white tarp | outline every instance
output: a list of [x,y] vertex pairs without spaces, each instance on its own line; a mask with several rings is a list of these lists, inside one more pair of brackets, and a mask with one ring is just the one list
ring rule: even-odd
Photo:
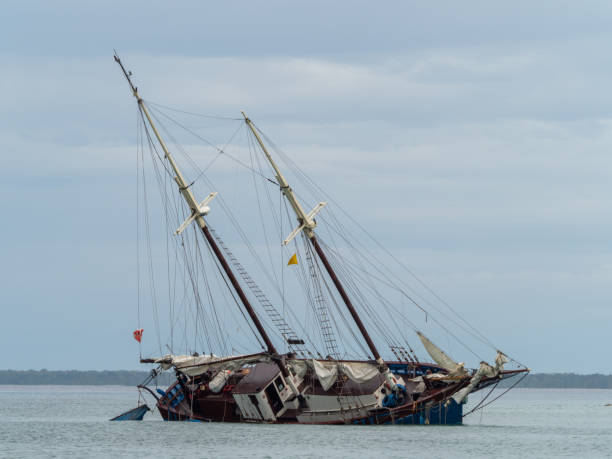
[[425,391],[426,389],[426,384],[425,384],[423,376],[418,376],[418,377],[410,379],[407,381],[414,384],[414,386],[411,390],[415,393],[421,393]]
[[417,330],[417,334],[426,350],[434,361],[449,372],[449,377],[456,377],[463,376],[467,373],[464,368],[464,363],[457,363],[432,342],[424,335]]
[[345,362],[341,364],[341,369],[342,373],[346,375],[350,380],[359,383],[368,381],[375,377],[380,373],[378,367],[378,366],[372,364],[360,362]]
[[210,390],[214,393],[219,393],[225,386],[229,378],[234,372],[230,370],[221,370],[212,378],[208,384]]
[[365,382],[375,377],[380,373],[377,366],[369,363],[361,362],[323,361],[311,359],[312,360],[293,360],[288,362],[298,377],[302,377],[306,374],[307,368],[311,368],[315,373],[323,389],[326,391],[334,384],[338,376],[338,372],[345,375],[352,381],[360,383]]
[[480,382],[484,378],[492,378],[498,376],[503,369],[504,364],[508,362],[507,357],[500,351],[498,351],[495,361],[495,367],[492,366],[485,362],[481,362],[480,367],[471,379],[469,385],[454,394],[452,398],[457,403],[461,403],[472,391]]
[[308,367],[307,363],[303,360],[292,360],[288,362],[289,367],[291,368],[298,379],[301,379],[306,375]]
[[338,368],[339,364],[334,363],[326,365],[322,362],[315,360],[310,361],[320,383],[324,391],[326,391],[334,384],[337,379],[338,373]]

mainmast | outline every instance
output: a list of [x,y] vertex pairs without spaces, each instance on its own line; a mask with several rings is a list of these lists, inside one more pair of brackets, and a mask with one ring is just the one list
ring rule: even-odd
[[376,347],[344,288],[328,260],[316,237],[314,230],[316,226],[316,222],[313,217],[327,204],[321,201],[310,213],[306,214],[296,197],[293,191],[275,163],[257,131],[249,118],[242,112],[246,123],[250,129],[274,170],[283,195],[287,198],[297,217],[299,226],[282,242],[285,246],[303,230],[313,246],[346,306],[375,359],[381,365],[384,363]]
[[177,165],[155,125],[143,100],[139,95],[138,90],[133,84],[130,78],[131,74],[126,71],[116,53],[113,58],[120,66],[131,88],[133,95],[137,99],[139,108],[146,118],[154,133],[175,175],[174,179],[178,186],[181,194],[191,210],[191,214],[175,233],[179,234],[194,220],[202,231],[206,239],[239,297],[244,307],[266,345],[268,352],[273,355],[278,354],[276,349],[265,330],[243,290],[218,246],[208,227],[204,217],[210,210],[207,204],[216,196],[216,192],[210,193],[202,203],[198,202]]

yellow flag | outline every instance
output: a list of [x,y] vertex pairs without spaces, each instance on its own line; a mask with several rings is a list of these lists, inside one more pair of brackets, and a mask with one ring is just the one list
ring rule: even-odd
[[294,254],[290,259],[287,265],[297,265],[298,263],[297,258],[297,254]]

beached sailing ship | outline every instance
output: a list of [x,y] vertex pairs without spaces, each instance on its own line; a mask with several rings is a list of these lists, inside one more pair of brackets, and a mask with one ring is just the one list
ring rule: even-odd
[[[241,123],[249,137],[250,153],[260,155],[249,165],[234,157],[236,161],[279,193],[279,211],[269,220],[262,219],[263,226],[273,220],[282,233],[284,220],[290,212],[298,226],[282,241],[283,254],[294,252],[288,265],[299,265],[296,276],[303,292],[303,301],[313,317],[310,331],[288,306],[290,296],[285,293],[285,279],[270,274],[258,258],[258,270],[267,275],[268,283],[276,288],[283,311],[278,309],[209,223],[208,215],[216,202],[227,212],[251,253],[257,257],[245,233],[215,190],[202,199],[196,197],[194,184],[201,179],[210,185],[205,169],[196,167],[197,179],[188,181],[162,135],[158,116],[144,100],[118,56],[114,55],[138,103],[139,127],[139,166],[143,164],[145,148],[149,150],[164,209],[165,226],[177,228],[167,246],[176,250],[168,257],[175,264],[172,273],[168,263],[169,303],[176,297],[176,285],[183,286],[184,333],[191,326],[207,351],[197,352],[195,340],[187,353],[179,354],[175,345],[166,343],[169,354],[140,358],[142,363],[156,365],[149,378],[138,387],[155,398],[158,411],[165,420],[326,424],[461,424],[467,394],[497,385],[503,379],[527,374],[528,369],[514,361],[517,369],[503,369],[510,359],[499,350],[492,365],[482,361],[478,369],[470,370],[450,357],[420,331],[407,313],[385,297],[384,292],[397,291],[427,315],[424,308],[403,287],[395,274],[379,263],[375,253],[360,254],[361,247],[350,243],[338,220],[322,218],[327,202],[320,202],[308,213],[270,153],[270,143],[243,111]],[[219,318],[231,308],[217,305],[221,295],[240,312],[242,325],[236,332],[243,339],[249,329],[260,346],[240,352],[226,342],[232,335]],[[331,226],[358,262],[351,262],[338,247],[328,246],[318,235],[316,215]],[[426,363],[418,359],[405,333],[414,331],[434,363]],[[150,384],[161,372],[173,370],[177,379],[166,389],[153,390]],[[374,328],[395,358],[383,359],[370,329]],[[351,357],[343,336],[350,336],[362,358]],[[141,408],[117,418],[140,420],[146,411]],[[460,327],[484,341],[483,336],[465,321]],[[179,319],[172,312],[167,322],[172,334]],[[149,277],[153,288],[153,257],[149,244]],[[224,291],[214,292],[212,274]],[[162,348],[159,318],[156,323],[160,352]],[[136,330],[135,337],[140,344],[144,329]],[[145,172],[139,172],[139,181],[146,183]],[[229,153],[215,147],[220,157]],[[306,177],[316,192],[324,193]],[[152,296],[155,310],[157,315],[157,300]],[[145,233],[151,224],[147,216]],[[375,269],[368,273],[368,263]],[[256,188],[257,199],[262,188]]]

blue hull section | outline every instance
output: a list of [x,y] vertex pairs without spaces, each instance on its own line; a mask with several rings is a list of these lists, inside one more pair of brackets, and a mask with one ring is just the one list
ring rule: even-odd
[[424,408],[412,414],[400,417],[390,417],[388,413],[382,413],[363,419],[353,421],[354,424],[396,424],[419,425],[458,425],[462,424],[463,410],[463,404],[457,404],[452,398],[447,407],[444,402],[437,403],[432,405],[428,408]]
[[111,421],[141,421],[146,413],[151,409],[146,405],[141,405],[122,414],[116,417],[111,419]]

